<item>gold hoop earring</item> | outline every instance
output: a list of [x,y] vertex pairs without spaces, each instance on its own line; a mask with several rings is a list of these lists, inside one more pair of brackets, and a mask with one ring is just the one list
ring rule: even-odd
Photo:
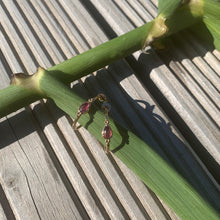
[[75,131],[77,129],[76,126],[76,125],[80,117],[84,114],[88,113],[93,102],[97,100],[101,105],[102,109],[104,109],[105,114],[105,118],[104,127],[102,131],[102,136],[105,140],[106,145],[105,148],[105,152],[108,153],[109,153],[110,149],[110,139],[112,138],[113,134],[113,132],[109,124],[109,112],[111,108],[111,106],[108,101],[105,95],[103,94],[99,94],[94,98],[89,99],[87,102],[86,102],[80,105],[80,106],[78,109],[77,115],[75,120],[74,121],[72,126]]

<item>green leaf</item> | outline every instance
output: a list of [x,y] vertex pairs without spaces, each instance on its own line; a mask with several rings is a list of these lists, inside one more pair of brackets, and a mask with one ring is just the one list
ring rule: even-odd
[[174,13],[175,10],[181,5],[182,1],[183,0],[159,0],[158,9],[158,15],[163,15],[163,17],[167,18]]
[[217,22],[214,18],[212,19],[208,18],[210,19],[204,19],[204,24],[205,22],[206,26],[210,32],[213,38],[213,43],[216,49],[220,51],[220,20],[218,21]]
[[[198,181],[191,179],[190,181],[185,179],[158,154],[150,146],[117,122],[110,118],[110,125],[114,133],[110,143],[110,150],[119,158],[135,173],[141,178],[143,182],[147,185],[165,202],[184,220],[195,219],[203,220],[212,219],[219,219],[216,210],[209,204],[210,200],[212,204],[219,204],[218,196],[219,192],[214,184],[206,179],[205,174],[203,179],[206,183],[207,189],[202,189],[202,193],[209,202],[206,201],[200,194],[195,188],[201,187]],[[46,71],[43,71],[46,73],[40,75],[39,88],[48,98],[52,98],[58,107],[74,118],[76,117],[76,113],[80,105],[86,101],[74,92],[66,85],[59,81]],[[104,125],[103,120],[105,117],[104,113],[94,105],[94,109],[88,114],[83,115],[79,120],[79,123],[87,129],[92,134],[104,145],[106,144],[101,134]],[[191,185],[194,181],[194,187]]]
[[[204,10],[204,14],[203,21],[207,28],[211,34],[213,38],[213,43],[216,49],[220,50],[220,1],[216,0],[204,0],[204,6],[203,4]],[[203,34],[202,32],[201,34]]]
[[220,51],[220,1],[218,0],[204,0],[202,5],[203,15],[202,21],[197,23],[191,27],[190,28],[190,29],[193,33],[197,35],[197,37],[212,45],[218,50]]

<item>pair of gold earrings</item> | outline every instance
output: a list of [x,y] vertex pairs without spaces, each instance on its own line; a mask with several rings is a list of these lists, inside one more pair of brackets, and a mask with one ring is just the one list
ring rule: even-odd
[[111,106],[108,101],[105,95],[103,94],[99,94],[95,97],[90,99],[86,102],[80,105],[80,106],[78,109],[77,115],[75,120],[72,126],[74,130],[78,129],[76,127],[77,122],[82,115],[88,113],[91,106],[93,102],[97,101],[102,104],[101,105],[101,106],[105,113],[105,116],[104,127],[102,131],[102,135],[105,140],[106,145],[105,150],[106,154],[107,153],[109,152],[110,144],[110,140],[113,134],[113,132],[109,124],[109,112],[111,108]]

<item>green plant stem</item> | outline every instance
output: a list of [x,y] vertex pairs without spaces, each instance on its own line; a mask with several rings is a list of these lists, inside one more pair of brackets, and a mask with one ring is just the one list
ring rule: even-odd
[[[160,28],[161,17],[140,27],[114,39],[100,45],[94,48],[72,58],[50,68],[48,70],[51,74],[59,80],[67,84],[103,67],[127,56],[138,50],[143,49],[150,34],[150,42],[159,37],[164,37],[172,34],[197,22],[202,16],[202,14],[196,12],[200,10],[198,5],[196,10],[193,3],[189,6],[182,6],[170,16],[166,23],[168,32],[164,33]],[[25,90],[16,85],[12,85],[7,88],[0,91],[0,98],[1,102],[0,109],[0,117],[4,116],[43,97],[42,94],[38,94],[30,89],[29,90]],[[197,2],[196,0],[191,2]],[[154,25],[158,23],[160,25]]]
[[134,52],[143,48],[146,38],[150,31],[152,25],[152,21],[136,29],[114,39],[100,45],[92,49],[59,64],[48,69],[49,72],[58,79],[65,83],[68,83],[80,78],[90,73],[99,69],[131,54]]
[[42,98],[42,96],[34,91],[26,88],[22,86],[12,85],[11,85],[6,88],[2,90],[0,90],[0,118],[9,114],[10,113],[15,111],[32,103]]
[[[150,30],[152,23],[147,23],[145,25],[112,40],[100,45],[81,54],[48,69],[51,75],[55,76],[59,80],[65,83],[69,83],[86,75],[109,64],[130,54],[138,50],[142,49],[146,38]],[[16,110],[33,102],[38,100],[41,96],[30,89],[26,90],[16,85],[12,85],[0,91],[0,98],[1,102],[0,109],[0,118]],[[16,105],[13,103],[16,102]]]

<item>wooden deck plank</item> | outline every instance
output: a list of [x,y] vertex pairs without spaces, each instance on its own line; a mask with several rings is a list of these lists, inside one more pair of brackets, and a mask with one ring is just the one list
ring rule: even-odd
[[11,210],[10,209],[10,205],[9,205],[6,197],[2,188],[2,186],[0,183],[0,218],[1,220],[5,220],[9,219],[14,220],[15,218]]
[[135,10],[138,15],[142,20],[142,21],[146,22],[147,21],[151,21],[154,17],[153,15],[152,17],[151,11],[151,7],[149,5],[149,1],[148,3],[148,7],[146,8],[144,8],[141,2],[134,0],[128,0],[128,2],[133,9]]
[[65,34],[66,38],[71,42],[73,48],[79,53],[83,52],[86,49],[84,48],[88,48],[88,43],[85,41],[84,37],[77,28],[73,21],[65,10],[59,2],[55,1],[47,0],[49,1],[45,1],[45,3],[50,11],[53,15],[56,15],[56,20],[58,23],[59,24],[57,28],[62,29]]
[[[100,161],[101,163],[99,165],[102,170],[112,189],[117,196],[120,202],[127,212],[130,219],[148,219],[148,216],[146,212],[141,206],[138,202],[136,198],[128,189],[128,185],[125,184],[121,175],[115,169],[111,162],[106,156],[102,148],[98,149],[100,151],[96,150],[94,156],[96,156],[96,158],[98,153],[99,155],[99,160],[95,161],[99,162]],[[94,148],[95,141],[94,138],[92,142],[87,138],[89,137],[84,135],[83,137],[85,138],[86,144],[90,145],[89,148]],[[101,158],[103,160],[101,161],[100,160]]]
[[[101,15],[108,23],[114,32],[116,32],[117,35],[121,35],[125,33],[125,29],[128,31],[134,29],[134,25],[130,23],[124,13],[120,11],[120,10],[117,6],[113,1],[109,1],[111,2],[105,0],[101,2],[97,0],[91,0],[92,4]],[[116,16],[118,20],[116,22],[115,20]],[[88,4],[87,2],[84,4]],[[90,5],[87,6],[90,7]],[[110,8],[111,10],[108,9]],[[123,27],[121,26],[124,25]]]
[[[167,52],[164,56],[162,55],[164,61],[169,63],[169,67],[173,70],[176,76],[187,88],[194,96],[194,98],[198,101],[218,125],[220,121],[219,110],[220,96],[217,90],[218,84],[220,84],[220,81],[215,72],[208,69],[200,69],[200,65],[203,65],[207,66],[207,63],[199,57],[192,59],[198,59],[195,63],[188,58],[182,54],[179,48],[170,45],[172,48],[172,55],[171,53],[168,59]],[[206,77],[205,73],[208,73],[209,76],[215,80],[216,87],[212,85],[214,84]],[[188,45],[183,47],[187,50],[191,50]],[[171,57],[174,59],[170,61]],[[198,62],[202,64],[197,65]],[[175,62],[174,56],[176,60]]]
[[[25,124],[27,127],[25,133],[32,132],[29,130],[34,130],[30,121],[27,120],[21,111],[19,115],[19,119],[15,117],[11,117],[14,119],[9,119],[10,125],[7,130],[3,128],[5,133],[1,130],[1,134],[10,136],[8,134],[10,127],[12,127],[16,135],[15,139],[19,139],[18,143],[11,147],[8,147],[1,151],[1,176],[3,187],[8,196],[7,196],[11,203],[16,216],[22,219],[39,219],[37,218],[49,219],[52,217],[55,219],[82,219],[81,215],[72,200],[71,196],[67,190],[57,170],[54,166],[52,161],[43,145],[35,131],[23,137],[23,132],[25,131],[20,128]],[[1,139],[8,142],[11,140]],[[8,143],[0,143],[2,145]]]
[[[51,57],[46,53],[47,49],[50,50],[53,55],[52,59],[56,62],[63,60],[60,54],[56,49],[56,53],[53,48],[56,48],[56,45],[43,27],[42,25],[38,25],[40,22],[37,17],[37,16],[33,11],[27,2],[27,1],[23,2],[22,8],[18,8],[18,4],[12,1],[4,1],[5,6],[9,8],[8,10],[18,30],[20,30],[20,34],[22,42],[20,44],[21,47],[23,45],[24,49],[21,50],[27,49],[29,54],[31,50],[32,59],[34,57],[35,64],[35,68],[31,69],[33,74],[36,70],[36,66],[40,66],[49,67],[54,64],[51,61]],[[26,63],[26,56],[23,60],[24,63]],[[23,57],[22,53],[19,53],[21,58]],[[14,39],[15,42],[18,42],[18,39]],[[32,26],[29,25],[29,22],[31,22]]]
[[[46,51],[50,51],[50,55],[53,61],[53,63],[58,63],[65,59],[69,58],[76,54],[75,48],[72,45],[66,37],[66,36],[63,31],[57,23],[56,18],[49,10],[46,6],[45,4],[40,1],[36,1],[24,2],[22,0],[17,2],[19,3],[21,9],[23,9],[23,13],[25,13],[28,21],[30,21],[33,25],[34,30],[35,28],[35,32],[43,45]],[[43,24],[43,21],[47,21],[45,22]],[[41,64],[45,65],[45,63]]]
[[6,34],[9,39],[12,46],[15,51],[14,52],[15,56],[19,57],[19,61],[20,59],[24,64],[24,68],[29,70],[30,72],[34,72],[36,69],[36,65],[35,67],[34,62],[31,56],[28,52],[19,36],[19,32],[16,31],[13,26],[9,19],[8,15],[5,12],[5,7],[3,10],[2,5],[0,5],[0,9],[1,17],[2,21],[1,22],[3,28],[6,33]]
[[154,3],[150,0],[139,0],[140,3],[152,16],[154,19],[157,15],[157,8]]
[[[169,65],[172,70],[177,74],[179,79],[186,85],[187,85],[190,92],[193,93],[193,94],[196,99],[203,107],[207,112],[210,117],[220,126],[220,120],[218,107],[212,101],[207,95],[203,89],[204,87],[202,88],[198,85],[190,75],[186,74],[186,70],[180,65],[176,62],[172,62],[172,60]],[[200,73],[200,72],[195,70],[194,72],[198,72],[199,75]]]
[[[68,15],[75,23],[80,32],[84,37],[87,42],[90,46],[90,47],[94,47],[100,44],[99,41],[99,40],[103,41],[102,40],[104,36],[107,42],[107,38],[106,37],[92,17],[88,12],[83,6],[79,0],[78,2],[76,1],[67,0],[65,1],[60,2]],[[93,36],[94,32],[95,29],[96,31],[96,37],[91,38],[90,36]],[[74,13],[71,12],[74,11]]]
[[1,205],[0,206],[0,219],[3,220],[7,220],[6,216],[3,209]]
[[[172,46],[170,44],[172,51],[171,58],[175,57],[176,61],[181,63],[183,67],[187,70],[188,70],[188,74],[186,72],[185,75],[191,74],[194,79],[195,82],[206,92],[209,99],[213,101],[219,108],[220,106],[220,97],[219,93],[220,87],[220,79],[217,75],[215,71],[208,65],[202,57],[198,55],[198,54],[195,50],[191,45],[190,39],[189,37],[187,41],[181,37],[176,35],[176,38],[178,42],[178,45]],[[192,57],[192,59],[191,60],[188,58]],[[191,87],[186,85],[186,86],[188,87],[186,88]],[[215,62],[215,58],[214,61],[212,62]],[[187,37],[187,32],[186,35]],[[187,79],[186,82],[187,84]]]
[[220,60],[220,52],[216,50],[215,51],[214,49],[213,53],[217,58],[219,62]]
[[[14,54],[9,45],[7,41],[6,36],[5,37],[3,33],[1,30],[0,35],[1,48],[2,54],[2,58],[4,53],[5,60],[7,60],[8,69],[12,70],[10,71],[12,72],[8,72],[8,76],[9,75],[16,72],[22,72],[22,68],[20,66],[15,54]],[[3,78],[0,83],[1,83],[1,88],[3,88],[8,85],[9,85],[10,81],[10,77],[3,77]],[[3,57],[2,60],[0,60],[1,67],[3,68]],[[2,81],[2,80],[6,80],[7,81]]]
[[[6,122],[3,127],[1,123],[1,133],[7,138],[1,138],[1,146],[6,146],[8,147],[1,151],[1,172],[0,176],[2,185],[4,190],[11,205],[14,213],[18,218],[28,219],[32,218],[39,219],[39,216],[34,203],[31,192],[33,190],[29,188],[29,183],[26,179],[25,173],[23,172],[22,168],[14,154],[12,149],[17,149],[21,146],[17,143],[13,141],[16,139],[11,131],[10,125]],[[8,142],[14,142],[10,147]],[[3,121],[2,118],[0,122],[5,122]]]
[[[133,10],[132,6],[126,1],[115,1],[114,3],[119,9],[122,13],[128,17],[128,19],[131,19],[132,18],[133,27],[137,26],[138,24],[143,23],[143,19],[138,15],[140,14],[137,14],[135,10]],[[92,3],[96,5],[96,2],[94,2]]]
[[172,105],[188,125],[194,133],[206,148],[211,155],[216,159],[216,161],[220,162],[218,145],[219,147],[219,140],[218,130],[213,122],[209,120],[209,117],[204,113],[200,107],[185,90],[183,87],[173,75],[168,71],[165,72],[163,68],[161,71],[159,66],[155,75],[153,72],[152,80],[167,98]]

